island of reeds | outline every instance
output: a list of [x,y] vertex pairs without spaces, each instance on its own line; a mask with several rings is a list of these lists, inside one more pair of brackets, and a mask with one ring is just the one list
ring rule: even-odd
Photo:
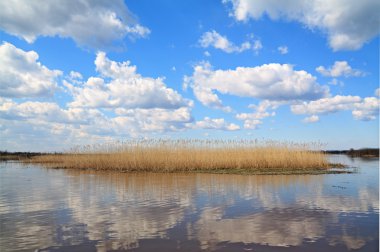
[[79,147],[65,153],[34,156],[26,162],[38,163],[48,167],[74,169],[105,170],[127,172],[196,172],[219,173],[250,174],[310,174],[333,173],[340,172],[330,168],[338,166],[328,162],[327,154],[321,151],[318,143],[304,144],[289,142],[279,142],[267,141],[261,144],[256,140],[227,141],[221,140],[133,140],[123,142]]

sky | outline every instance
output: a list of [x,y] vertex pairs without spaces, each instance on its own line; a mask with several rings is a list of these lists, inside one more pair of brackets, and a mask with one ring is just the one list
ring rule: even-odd
[[76,146],[93,145],[138,138],[249,139],[321,143],[324,149],[379,147],[379,60],[380,2],[376,0],[312,0],[308,1],[298,0],[197,0],[193,1],[145,0],[84,0],[76,1],[9,0],[0,2],[0,149],[11,151],[64,151]]

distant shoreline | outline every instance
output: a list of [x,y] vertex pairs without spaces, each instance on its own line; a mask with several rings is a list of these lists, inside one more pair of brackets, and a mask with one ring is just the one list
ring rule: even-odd
[[[372,158],[379,157],[379,151],[380,149],[374,148],[361,148],[363,149],[337,150],[322,150],[323,153],[330,154],[347,155],[353,157],[365,157]],[[45,155],[49,155],[54,154],[58,155],[62,155],[65,153],[57,152],[53,153],[41,152],[16,152],[0,151],[0,161],[13,160],[18,160],[29,159],[33,157]]]
[[351,171],[342,168],[348,168],[342,164],[329,163],[326,155],[331,154],[346,155],[351,157],[374,158],[379,158],[379,149],[339,150],[319,151],[302,150],[290,147],[266,147],[241,149],[225,148],[194,149],[185,147],[181,149],[163,147],[143,148],[135,147],[130,150],[119,152],[67,153],[14,152],[0,151],[0,161],[19,161],[25,163],[40,164],[47,168],[91,170],[101,170],[125,172],[158,172],[169,173],[174,172],[239,174],[243,175],[264,174],[276,175],[285,174],[318,174],[341,173],[351,173]]
[[16,152],[0,151],[0,161],[17,160],[21,160],[30,159],[33,157],[45,155],[51,154],[52,153],[34,152]]
[[360,149],[356,149],[358,150],[353,149],[347,150],[328,150],[324,151],[325,153],[330,154],[340,154],[347,155],[353,157],[369,157],[367,158],[375,157],[379,157],[379,149],[377,148],[364,148]]

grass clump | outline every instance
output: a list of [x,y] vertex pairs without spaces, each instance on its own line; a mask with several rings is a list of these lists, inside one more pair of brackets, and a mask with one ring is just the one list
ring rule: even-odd
[[321,145],[317,143],[307,144],[302,144],[290,142],[281,142],[267,141],[261,144],[256,140],[227,141],[223,140],[133,140],[103,145],[86,146],[74,149],[66,153],[32,157],[31,162],[39,163],[58,168],[88,169],[97,170],[114,170],[126,172],[201,172],[224,173],[259,174],[315,173],[322,173],[327,172],[330,165],[327,159],[327,155],[319,150]]

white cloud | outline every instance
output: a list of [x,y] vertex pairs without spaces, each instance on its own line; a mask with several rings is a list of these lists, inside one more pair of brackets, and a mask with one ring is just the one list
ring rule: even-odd
[[342,96],[338,95],[333,97],[325,98],[314,101],[297,104],[291,106],[291,111],[296,114],[322,114],[335,113],[340,111],[344,111],[351,110],[352,114],[355,119],[364,121],[373,120],[379,115],[379,110],[380,102],[379,98],[375,97],[367,97],[363,99],[357,96]]
[[335,78],[332,79],[332,80],[327,83],[330,85],[338,85],[342,87],[344,86],[344,82],[339,80]]
[[313,116],[307,117],[304,119],[303,120],[304,123],[314,123],[319,121],[319,116],[315,115],[311,115]]
[[[128,136],[134,137],[145,136],[159,132],[167,132],[184,130],[188,129],[193,120],[190,107],[183,107],[176,109],[164,109],[160,108],[142,109],[130,109],[118,108],[114,110],[116,116],[107,116],[98,109],[80,108],[71,108],[65,109],[58,106],[58,104],[49,102],[31,102],[17,103],[9,99],[0,99],[0,126],[5,141],[14,146],[17,141],[26,141],[19,138],[25,136],[28,140],[37,139],[53,148],[56,146],[61,149],[68,146],[71,147],[75,144],[86,144],[90,142],[94,142],[106,140],[113,140]],[[24,150],[28,145],[18,147]],[[69,144],[63,147],[62,143]],[[67,139],[73,140],[68,142]]]
[[72,108],[66,109],[60,108],[57,104],[49,102],[31,102],[17,103],[9,100],[3,101],[0,107],[0,128],[2,128],[2,135],[5,146],[13,150],[28,151],[49,151],[56,150],[61,151],[79,144],[99,143],[99,141],[115,139],[115,135],[112,135],[112,124],[106,123],[107,119],[100,111],[93,109]]
[[173,109],[185,106],[190,106],[191,102],[183,98],[179,93],[165,85],[162,78],[156,79],[142,76],[136,72],[136,66],[132,66],[129,61],[121,63],[109,60],[103,52],[98,52],[95,62],[96,69],[101,75],[101,77],[91,77],[81,85],[73,85],[64,81],[65,86],[69,89],[75,100],[69,104],[72,107],[90,107],[97,108],[102,107],[107,108],[115,108],[119,107],[130,108],[169,108]]
[[[240,46],[238,46],[233,43],[229,41],[227,37],[221,35],[214,30],[211,31],[203,33],[200,39],[199,40],[199,44],[204,48],[210,47],[210,46],[228,53],[232,53],[234,52],[238,53],[251,49],[257,52],[262,49],[262,45],[260,40],[255,40],[252,45],[252,43],[247,41],[243,42]],[[208,56],[210,55],[205,55]]]
[[333,97],[324,98],[317,100],[308,102],[304,102],[299,104],[291,105],[291,111],[296,114],[324,114],[333,113],[344,110],[350,110],[354,108],[354,104],[360,102],[361,98],[358,96],[342,96],[338,95]]
[[262,120],[256,119],[246,119],[245,121],[244,119],[244,123],[243,127],[246,129],[256,129],[263,123]]
[[59,123],[68,124],[88,124],[93,123],[97,120],[99,120],[103,117],[102,113],[97,110],[93,109],[71,108],[66,110],[59,107],[58,104],[49,102],[32,102],[30,101],[18,104],[10,100],[1,102],[3,103],[0,106],[0,117],[4,119],[11,120],[31,120],[38,121]]
[[81,145],[85,144],[98,143],[106,139],[110,140],[112,138],[108,136],[97,136],[88,134],[76,125],[46,122],[42,120],[39,121],[31,119],[26,121],[18,120],[8,120],[0,118],[0,128],[2,132],[2,148],[3,148],[13,151],[64,151],[76,145]]
[[297,21],[303,24],[310,29],[318,29],[327,35],[330,47],[335,51],[342,50],[355,50],[360,48],[367,42],[379,34],[379,22],[380,2],[377,0],[364,0],[360,1],[352,0],[337,0],[333,1],[327,0],[312,0],[308,1],[298,0],[274,1],[257,0],[224,0],[224,2],[231,2],[233,7],[231,15],[238,21],[246,21],[250,18],[255,19],[259,19],[265,15],[269,16],[273,20],[283,19],[291,21]]
[[135,109],[131,109],[117,108],[115,111],[118,116],[112,119],[112,120],[120,130],[125,132],[127,131],[136,135],[140,134],[143,132],[157,132],[174,131],[181,130],[187,128],[187,124],[192,122],[191,109],[190,107],[183,107],[176,109],[167,109],[159,108],[143,109],[139,108]]
[[62,72],[57,70],[51,70],[49,69],[38,61],[39,56],[36,52],[32,51],[27,52],[20,49],[9,43],[4,42],[0,47],[0,96],[5,97],[30,97],[49,96],[53,94],[57,86],[56,82],[56,78],[62,74]]
[[212,55],[207,51],[205,51],[204,54],[206,57],[210,57]]
[[347,77],[353,76],[356,77],[364,76],[366,74],[360,70],[354,69],[349,65],[347,61],[335,61],[334,65],[331,68],[330,66],[327,70],[325,67],[321,66],[317,67],[316,70],[318,72],[324,76],[333,77],[338,77],[342,76]]
[[253,113],[241,113],[236,115],[237,120],[244,120],[244,128],[249,129],[256,129],[261,123],[262,125],[262,119],[269,117],[275,116],[275,112],[274,111],[270,112],[267,111],[270,110],[274,110],[278,108],[282,103],[273,101],[263,100],[265,101],[260,102],[259,105],[250,105],[249,107],[255,110]]
[[71,83],[74,83],[79,85],[82,84],[83,80],[83,77],[81,73],[74,71],[70,71],[69,75],[67,76],[65,76],[67,80]]
[[200,121],[196,121],[191,127],[195,129],[213,129],[220,130],[233,131],[241,129],[239,128],[241,127],[235,124],[225,122],[224,118],[218,118],[214,119],[207,117],[204,118],[204,119]]
[[352,116],[353,115],[355,119],[364,121],[375,120],[378,115],[379,117],[379,112],[380,102],[379,98],[375,97],[367,97],[360,103],[358,103],[354,104],[355,108],[352,112]]
[[[52,102],[43,102],[29,101],[18,103],[10,99],[0,97],[0,125],[7,146],[17,146],[11,142],[26,141],[21,138],[30,139],[34,145],[38,139],[54,149],[60,143],[77,144],[85,144],[91,142],[119,139],[128,136],[147,136],[160,132],[167,132],[185,130],[189,128],[193,121],[191,113],[193,102],[184,98],[171,88],[166,87],[161,77],[156,79],[142,76],[137,73],[136,67],[127,62],[117,62],[109,60],[104,53],[98,52],[95,62],[96,69],[99,73],[100,77],[91,77],[84,81],[80,73],[72,71],[63,82],[73,100],[68,102],[62,107]],[[29,61],[42,68],[40,64],[35,62],[37,58],[36,54],[32,52]],[[13,67],[25,73],[28,69]],[[28,145],[15,147],[25,150]],[[231,125],[225,124],[226,130],[231,129]],[[3,56],[0,60],[9,59]],[[44,146],[37,145],[43,150]],[[72,139],[71,143],[65,140]],[[29,69],[34,69],[34,65]]]
[[83,79],[83,77],[81,73],[73,71],[70,71],[69,76],[70,78],[74,80],[75,79]]
[[[193,90],[194,94],[199,101],[204,105],[212,108],[219,109],[225,112],[232,112],[232,108],[228,106],[223,106],[222,102],[219,98],[217,94],[213,93],[213,91],[211,88],[203,87],[199,85],[193,85]],[[185,81],[187,80],[185,77]]]
[[[60,143],[72,144],[85,144],[91,142],[119,139],[128,136],[148,136],[154,133],[187,130],[193,121],[191,113],[193,102],[184,98],[173,89],[166,87],[162,78],[156,79],[142,76],[137,73],[136,66],[132,66],[129,62],[117,62],[109,60],[104,53],[98,52],[95,63],[99,76],[91,77],[84,81],[80,73],[71,71],[63,82],[64,86],[73,99],[61,107],[57,104],[52,102],[45,102],[29,101],[18,103],[10,99],[0,97],[0,127],[3,133],[4,141],[7,145],[23,150],[30,145],[20,146],[11,143],[24,142],[28,138],[34,145],[39,140],[53,149],[57,147],[62,150]],[[30,74],[27,80],[34,80],[46,74],[53,81],[62,72],[58,71],[51,71],[37,62],[38,56],[35,52],[24,52],[9,44],[4,44],[1,48],[1,55],[2,67],[0,71],[13,74]],[[45,89],[41,82],[34,81],[22,83],[22,92],[9,91],[11,86],[2,81],[1,94],[6,97],[24,97],[21,95],[42,95],[56,87],[55,82]],[[226,130],[230,130],[233,125],[225,124]],[[45,146],[38,144],[39,148],[43,151]],[[0,79],[6,75],[1,74]]]
[[292,65],[271,63],[255,67],[238,67],[233,70],[213,70],[211,66],[208,62],[204,62],[195,66],[192,77],[185,76],[184,81],[184,87],[190,86],[193,90],[196,97],[203,105],[215,108],[224,108],[220,99],[214,91],[217,91],[223,94],[228,94],[243,97],[248,97],[278,101],[281,100],[311,100],[323,97],[328,94],[328,87],[319,85],[316,81],[315,77],[305,71],[298,71],[294,70]]
[[115,41],[121,41],[125,36],[144,37],[150,33],[149,29],[136,23],[134,16],[128,9],[123,0],[108,1],[96,0],[68,1],[52,0],[48,1],[38,0],[9,0],[7,1],[0,1],[0,15],[1,17],[0,28],[9,33],[22,38],[31,43],[39,36],[55,36],[72,38],[77,44],[98,48],[102,48],[112,46]]
[[284,54],[283,55],[288,53],[288,47],[286,46],[280,46],[277,48],[280,54]]

